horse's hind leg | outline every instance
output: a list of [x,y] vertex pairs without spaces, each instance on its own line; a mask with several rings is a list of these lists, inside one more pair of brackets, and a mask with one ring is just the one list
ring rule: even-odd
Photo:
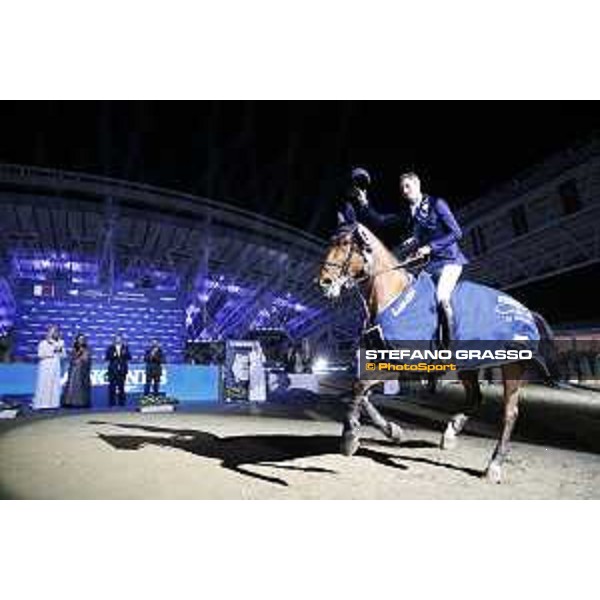
[[465,371],[458,374],[463,384],[466,393],[467,409],[463,412],[458,413],[452,416],[446,427],[439,446],[443,449],[454,449],[457,444],[457,437],[461,432],[470,418],[476,414],[480,407],[482,402],[482,396],[477,371]]
[[518,410],[519,392],[522,382],[523,367],[518,363],[515,363],[504,366],[502,370],[504,383],[504,416],[502,432],[489,464],[485,475],[488,480],[495,483],[500,483],[502,478],[502,465],[509,452],[509,445],[512,432],[518,416]]

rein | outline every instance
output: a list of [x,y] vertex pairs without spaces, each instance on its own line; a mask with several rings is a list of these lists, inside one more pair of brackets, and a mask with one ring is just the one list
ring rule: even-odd
[[409,257],[395,266],[376,272],[372,274],[366,274],[353,280],[357,283],[361,283],[370,278],[374,279],[379,276],[390,272],[411,266],[415,264],[421,263],[425,265],[429,262],[429,258],[424,259],[419,257]]
[[[429,262],[430,257],[423,258],[421,257],[409,257],[397,265],[372,273],[366,273],[359,277],[355,277],[348,279],[355,285],[360,284],[369,279],[375,279],[381,275],[421,263],[425,265]],[[357,250],[364,262],[368,264],[368,260],[364,253],[360,243],[353,238],[347,254],[342,263],[326,261],[322,265],[332,268],[340,269],[340,277],[344,278],[348,276],[348,271],[354,251]]]
[[326,261],[322,265],[340,270],[339,277],[347,280],[345,284],[355,290],[359,296],[364,313],[364,317],[363,330],[367,326],[370,320],[370,315],[367,303],[359,285],[370,279],[373,280],[382,275],[417,264],[427,265],[431,257],[409,257],[398,264],[388,268],[373,273],[369,273],[365,271],[364,275],[357,277],[348,277],[348,271],[354,252],[357,251],[366,265],[369,261],[362,246],[353,236],[347,255],[341,263]]

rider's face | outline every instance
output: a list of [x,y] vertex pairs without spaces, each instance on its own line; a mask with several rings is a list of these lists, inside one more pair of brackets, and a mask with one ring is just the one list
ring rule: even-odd
[[405,177],[400,180],[400,192],[404,198],[411,201],[415,201],[419,199],[421,195],[421,189],[420,182],[418,179],[411,177]]

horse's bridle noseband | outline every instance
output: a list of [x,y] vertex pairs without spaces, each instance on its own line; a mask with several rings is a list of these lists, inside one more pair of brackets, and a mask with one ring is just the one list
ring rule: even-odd
[[[368,266],[370,263],[370,256],[371,248],[369,243],[361,233],[358,227],[355,227],[349,231],[351,244],[350,242],[347,254],[341,263],[328,261],[322,262],[325,267],[339,269],[339,279],[344,280],[340,287],[345,287],[352,284],[356,285],[367,279],[370,275],[364,267],[362,274],[356,277],[349,276],[349,270],[351,261],[356,251],[363,260],[363,265]],[[336,237],[340,237],[346,233],[344,232]]]

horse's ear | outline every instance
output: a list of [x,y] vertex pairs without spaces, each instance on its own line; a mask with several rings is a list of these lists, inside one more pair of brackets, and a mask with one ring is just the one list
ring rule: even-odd
[[353,222],[341,222],[338,226],[334,234],[331,238],[334,242],[347,235],[353,235],[356,229],[356,222],[352,223]]

